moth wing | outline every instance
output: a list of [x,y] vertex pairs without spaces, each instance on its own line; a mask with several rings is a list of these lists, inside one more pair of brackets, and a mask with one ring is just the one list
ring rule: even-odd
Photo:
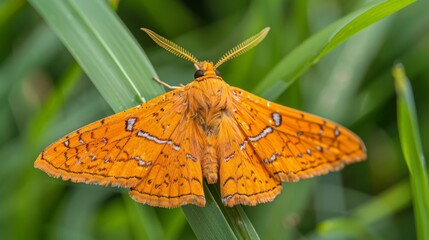
[[327,173],[327,172],[341,169],[346,164],[360,161],[366,159],[366,152],[365,147],[361,139],[351,131],[340,125],[325,119],[294,109],[270,102],[238,88],[232,88],[233,104],[236,109],[235,118],[242,132],[247,136],[245,140],[258,156],[260,162],[276,179],[284,181],[296,181]]
[[[63,137],[46,148],[38,157],[34,164],[38,168],[52,176],[75,182],[84,182],[90,184],[109,185],[121,187],[136,187],[143,181],[147,181],[154,176],[152,169],[156,169],[169,167],[169,160],[163,156],[169,153],[175,160],[186,155],[182,151],[191,151],[190,146],[181,146],[180,139],[173,139],[179,135],[173,133],[178,129],[183,129],[185,107],[183,103],[185,96],[183,90],[177,89],[149,101],[143,104],[113,115],[92,123]],[[184,175],[187,179],[203,179],[198,162],[192,162],[190,167],[191,171],[174,173]],[[181,185],[172,183],[169,188],[163,188],[163,194],[175,194],[173,188],[178,188],[178,192],[185,191]],[[195,193],[199,198],[203,193],[202,186],[193,185],[191,195]],[[131,194],[137,201],[145,202],[144,198],[140,197],[131,190]],[[160,202],[150,201],[145,201],[149,204],[156,206]],[[202,204],[201,200],[195,203]],[[175,196],[180,200],[180,196]]]

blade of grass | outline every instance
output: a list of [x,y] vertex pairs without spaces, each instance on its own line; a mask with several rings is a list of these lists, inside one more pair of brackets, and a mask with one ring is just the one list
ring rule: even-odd
[[266,98],[273,99],[277,98],[286,88],[309,68],[337,46],[361,30],[385,17],[390,15],[396,12],[414,2],[416,0],[377,0],[366,6],[342,18],[324,29],[307,40],[280,61],[254,89],[253,92]]
[[[198,239],[259,239],[259,237],[241,206],[237,206],[232,208],[228,208],[223,205],[220,200],[221,198],[218,191],[214,185],[208,186],[205,184],[205,190],[207,202],[205,208],[204,206],[205,211],[201,211],[200,208],[192,205],[184,206],[183,209]],[[225,222],[229,224],[218,224]],[[220,212],[223,214],[218,214]]]
[[410,180],[412,189],[417,235],[418,239],[429,239],[429,183],[427,171],[420,138],[416,112],[415,108],[414,99],[411,87],[402,64],[398,63],[393,68],[392,73],[395,79],[395,86],[398,97],[397,98],[398,127],[402,149],[410,174]]
[[228,223],[224,215],[220,214],[222,211],[220,207],[216,202],[213,197],[211,192],[205,183],[204,187],[204,191],[206,196],[206,205],[203,212],[201,208],[193,205],[187,205],[182,207],[182,208],[191,227],[198,239],[239,239],[236,235],[229,224],[218,224],[221,223]]

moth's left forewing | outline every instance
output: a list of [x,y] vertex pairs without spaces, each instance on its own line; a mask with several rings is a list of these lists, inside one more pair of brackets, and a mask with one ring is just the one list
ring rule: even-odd
[[255,150],[264,166],[276,177],[284,181],[295,181],[308,178],[342,168],[344,164],[360,161],[366,159],[366,152],[365,147],[361,139],[351,131],[337,124],[325,119],[303,112],[273,103],[238,88],[232,88],[235,110],[235,118],[242,131],[247,135],[247,139]]
[[147,172],[153,165],[161,150],[164,145],[174,146],[173,142],[166,141],[181,120],[179,115],[172,115],[168,117],[168,121],[161,119],[160,113],[177,111],[176,97],[179,91],[175,91],[156,98],[144,104],[128,109],[87,125],[64,136],[44,149],[35,162],[35,167],[40,169],[52,176],[75,182],[82,182],[90,184],[109,185],[121,187],[131,187],[140,182]]
[[90,124],[69,134],[50,145],[41,153],[35,162],[35,166],[52,176],[75,182],[82,182],[90,184],[108,185],[131,188],[129,193],[134,200],[149,205],[163,207],[178,207],[185,204],[192,204],[203,206],[205,202],[202,182],[201,163],[195,156],[200,152],[202,143],[196,144],[195,139],[201,139],[201,136],[196,136],[196,127],[190,126],[192,122],[186,116],[186,95],[181,89],[176,89],[139,106],[131,108]]

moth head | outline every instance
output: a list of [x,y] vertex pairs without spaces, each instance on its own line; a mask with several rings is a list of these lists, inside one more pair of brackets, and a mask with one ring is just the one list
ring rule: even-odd
[[201,61],[203,62],[198,62],[194,64],[195,68],[197,69],[195,73],[194,74],[194,78],[196,79],[204,76],[209,77],[220,76],[220,72],[215,68],[212,62],[206,61]]
[[191,53],[182,47],[171,41],[157,34],[151,30],[144,28],[141,29],[146,32],[158,45],[177,56],[187,60],[193,63],[197,70],[195,73],[195,78],[211,74],[215,75],[220,76],[219,71],[218,73],[217,68],[225,62],[242,54],[251,49],[257,45],[265,38],[271,28],[267,27],[260,32],[237,45],[227,52],[218,60],[216,64],[206,61],[200,61]]

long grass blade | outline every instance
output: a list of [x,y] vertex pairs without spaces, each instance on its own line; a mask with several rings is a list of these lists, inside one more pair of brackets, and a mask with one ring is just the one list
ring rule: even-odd
[[413,95],[411,87],[402,64],[398,63],[394,67],[392,72],[395,79],[395,84],[397,95],[398,128],[401,142],[402,149],[410,174],[410,181],[412,189],[417,235],[418,239],[429,239],[429,183],[427,171],[420,138],[419,129]]

